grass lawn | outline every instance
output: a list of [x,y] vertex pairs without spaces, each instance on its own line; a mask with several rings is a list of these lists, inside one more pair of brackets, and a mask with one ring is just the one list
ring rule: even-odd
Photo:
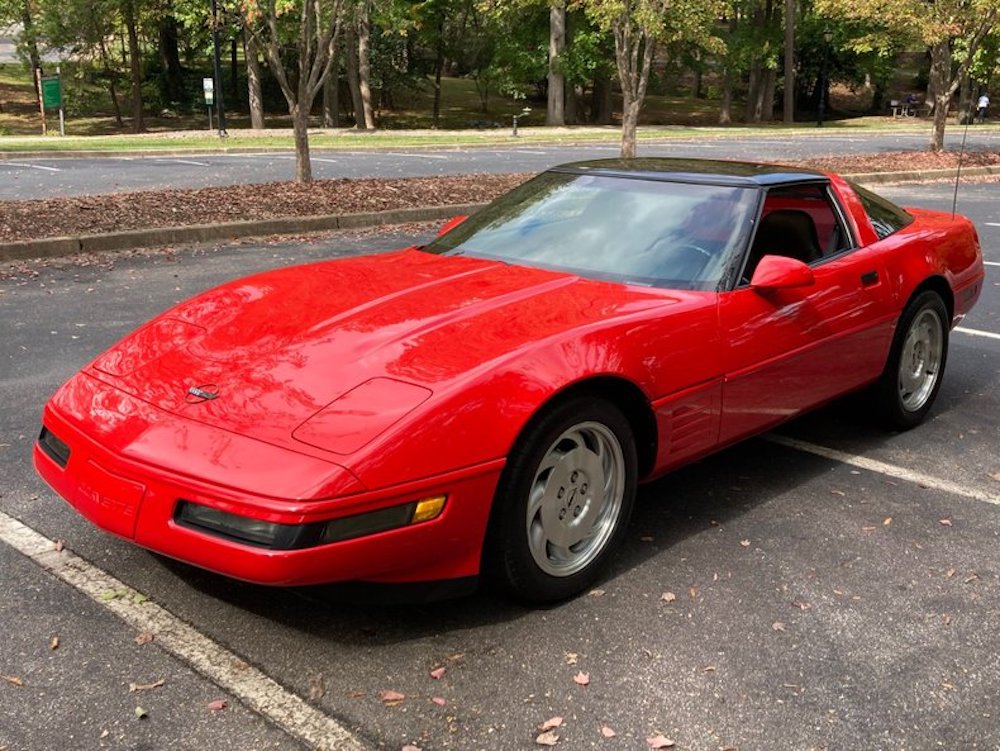
[[[5,64],[0,66],[0,152],[49,151],[192,151],[203,150],[288,149],[293,146],[289,118],[284,112],[268,113],[266,132],[249,132],[249,117],[237,107],[227,112],[228,137],[222,141],[209,129],[207,115],[147,116],[147,133],[135,135],[119,130],[111,113],[99,112],[66,118],[66,138],[58,136],[57,115],[49,113],[49,136],[40,136],[40,120],[29,75],[19,64]],[[525,102],[491,95],[485,113],[474,80],[453,78],[443,79],[440,129],[431,129],[432,85],[396,94],[393,109],[379,112],[380,130],[366,133],[347,128],[311,131],[310,146],[319,149],[348,149],[464,146],[542,143],[617,142],[620,137],[619,126],[544,128],[544,104],[528,103],[533,112],[520,120],[520,138],[511,137],[511,116],[525,107]],[[817,134],[815,123],[717,126],[719,101],[677,96],[649,96],[645,102],[638,137],[642,140],[681,137],[738,137],[750,134]],[[824,130],[863,131],[878,130],[930,131],[930,121],[881,117],[829,119]],[[92,85],[82,95],[92,102],[102,101],[101,92]]]

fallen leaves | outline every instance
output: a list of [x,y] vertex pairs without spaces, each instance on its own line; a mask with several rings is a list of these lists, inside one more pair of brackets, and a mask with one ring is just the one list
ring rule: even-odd
[[796,599],[790,603],[792,607],[802,610],[808,610],[812,608],[812,606],[810,603],[802,601]]
[[660,600],[664,602],[671,603],[676,601],[677,597],[675,593],[667,591],[661,595]]
[[610,727],[605,725],[601,727],[600,732],[603,737],[608,739],[616,737],[617,733]]
[[750,547],[751,543],[750,539],[745,539],[740,541],[739,545],[745,548],[746,548]]
[[652,749],[661,749],[674,747],[677,744],[672,740],[660,734],[653,737],[646,738],[647,745]]
[[538,731],[544,732],[555,729],[563,725],[564,718],[560,716],[554,716],[538,726]]
[[395,706],[401,703],[406,697],[406,695],[400,692],[392,690],[381,690],[379,693],[379,700],[386,706]]
[[431,698],[431,702],[438,706],[446,706],[447,702],[445,698],[436,696]]
[[943,518],[939,520],[939,524],[946,527],[952,527],[953,525],[952,521],[948,518]]
[[141,684],[133,683],[129,683],[129,692],[138,692],[152,690],[163,686],[165,683],[165,679],[159,679],[151,683]]
[[554,746],[559,742],[560,738],[555,732],[550,730],[542,733],[537,736],[535,740],[537,745],[546,746]]
[[23,679],[19,676],[0,674],[0,679],[4,680],[12,685],[20,687],[24,685]]
[[772,630],[776,632],[786,632],[786,626],[784,622],[777,621],[772,624]]
[[148,713],[144,708],[140,706],[136,706],[133,712],[136,719],[142,720],[148,718]]
[[575,675],[573,679],[576,684],[582,686],[588,686],[590,683],[590,678],[589,674],[581,671]]
[[55,539],[53,542],[53,549],[57,552],[62,552],[65,547],[65,542],[61,539]]
[[310,676],[309,685],[309,691],[308,696],[310,701],[317,701],[323,698],[326,692],[324,679],[322,674],[315,674]]
[[218,712],[224,710],[228,705],[227,700],[223,699],[217,699],[208,703],[207,706],[208,709],[213,712]]
[[135,643],[139,645],[143,645],[152,642],[155,638],[154,634],[147,632],[141,632],[134,639]]
[[437,668],[429,672],[430,677],[435,680],[441,680],[447,672],[447,668],[442,666]]
[[49,646],[51,650],[57,650],[60,645],[60,638],[58,634],[54,634],[50,639]]
[[578,654],[576,653],[567,652],[564,656],[565,663],[571,666],[576,665],[578,661]]

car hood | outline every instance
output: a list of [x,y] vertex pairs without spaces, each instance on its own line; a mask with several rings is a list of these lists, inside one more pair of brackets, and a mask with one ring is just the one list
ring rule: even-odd
[[[275,444],[350,454],[442,389],[447,389],[519,351],[573,331],[606,325],[614,319],[681,302],[683,295],[586,280],[573,275],[470,258],[437,256],[413,250],[347,259],[278,270],[232,282],[179,305],[131,335],[90,364],[89,373],[163,410]],[[312,430],[306,423],[323,425],[323,430]]]

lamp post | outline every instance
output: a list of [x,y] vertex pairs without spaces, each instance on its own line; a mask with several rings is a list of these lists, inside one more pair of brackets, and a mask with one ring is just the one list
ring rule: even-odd
[[827,27],[823,32],[823,40],[824,40],[819,80],[818,114],[817,127],[823,127],[826,104],[826,93],[828,85],[827,80],[827,73],[829,50],[833,36],[833,32]]
[[227,137],[225,118],[221,72],[219,28],[219,17],[217,0],[211,0],[213,51],[213,70],[215,99],[217,114],[218,136],[222,138]]

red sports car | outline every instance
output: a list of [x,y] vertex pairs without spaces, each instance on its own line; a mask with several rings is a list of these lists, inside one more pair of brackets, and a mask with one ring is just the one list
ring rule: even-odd
[[637,485],[847,393],[870,387],[886,424],[902,430],[924,419],[942,382],[950,329],[970,310],[980,293],[985,275],[976,229],[963,217],[897,206],[834,175],[797,168],[733,162],[650,159],[575,163],[546,171],[421,247],[277,270],[222,285],[160,315],[82,369],[48,402],[34,455],[37,470],[54,489],[96,525],[152,550],[239,579],[281,586],[350,581],[398,583],[448,580],[465,583],[489,573],[520,599],[548,602],[573,595],[593,582],[625,533]]

